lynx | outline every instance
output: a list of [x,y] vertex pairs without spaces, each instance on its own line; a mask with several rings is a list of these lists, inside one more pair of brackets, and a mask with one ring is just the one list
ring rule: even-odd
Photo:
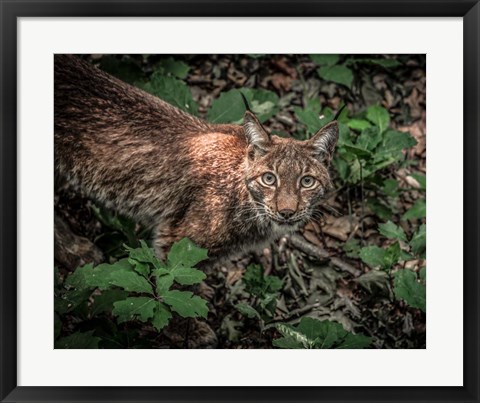
[[202,247],[207,248],[212,259],[253,250],[301,227],[315,215],[330,184],[328,169],[338,137],[338,126],[335,121],[326,125],[309,140],[303,141],[271,135],[249,109],[245,113],[243,125],[227,124],[211,124],[174,107],[158,98],[115,78],[74,56],[56,54],[54,64],[54,86],[55,168],[56,178],[100,203],[152,228],[154,249],[162,259],[172,243],[186,237]]

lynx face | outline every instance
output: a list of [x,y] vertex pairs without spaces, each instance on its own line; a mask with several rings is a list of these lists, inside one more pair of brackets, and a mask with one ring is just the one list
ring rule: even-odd
[[329,123],[308,141],[300,141],[270,136],[251,112],[247,112],[245,116],[244,129],[248,144],[246,157],[247,161],[245,179],[255,213],[261,222],[271,222],[273,227],[279,228],[284,231],[293,230],[310,219],[314,214],[330,183],[328,168],[338,137],[338,126],[336,122]]

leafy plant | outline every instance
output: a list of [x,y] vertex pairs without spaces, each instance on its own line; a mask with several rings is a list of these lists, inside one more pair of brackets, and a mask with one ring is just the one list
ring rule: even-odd
[[262,89],[257,89],[245,88],[241,90],[234,89],[221,93],[219,97],[213,101],[212,105],[207,114],[207,119],[213,123],[241,123],[245,112],[245,106],[242,98],[240,92],[245,96],[248,101],[250,107],[260,121],[264,122],[273,116],[279,109],[279,98],[274,92]]
[[344,85],[349,88],[351,88],[353,81],[353,73],[351,69],[347,65],[343,63],[339,63],[340,56],[335,54],[324,54],[320,55],[310,55],[311,59],[320,67],[317,70],[319,77],[325,80],[334,82],[340,84]]
[[239,303],[234,307],[242,314],[250,318],[257,317],[263,321],[267,321],[271,320],[274,314],[278,299],[279,293],[282,287],[282,281],[278,277],[271,275],[266,276],[262,267],[257,265],[250,265],[247,269],[242,279],[242,280],[245,285],[245,290],[253,297],[251,305],[244,303]]
[[297,349],[360,349],[368,347],[371,343],[371,338],[360,334],[354,334],[346,331],[339,323],[328,321],[322,321],[308,317],[302,317],[299,324],[296,326],[285,324],[276,324],[275,327],[281,333],[283,337],[273,341],[273,345],[280,348]]
[[[104,313],[111,313],[116,319],[118,324],[133,321],[138,321],[150,324],[158,332],[167,325],[174,314],[187,318],[201,317],[206,318],[208,313],[207,302],[189,291],[173,289],[175,283],[184,286],[197,284],[206,278],[204,273],[192,267],[207,258],[207,250],[196,247],[191,241],[185,238],[172,246],[165,264],[156,258],[152,249],[142,240],[139,248],[126,247],[128,257],[111,264],[102,264],[95,267],[90,264],[77,268],[74,273],[67,277],[61,289],[57,287],[58,292],[55,301],[55,310],[59,318],[68,313],[74,313],[86,319],[90,319]],[[95,334],[95,342],[86,340],[93,337],[91,332],[83,333],[77,332],[56,341],[57,348],[86,348],[77,346],[97,346],[100,339]],[[87,302],[93,297],[93,303]],[[82,305],[82,312],[77,311]]]

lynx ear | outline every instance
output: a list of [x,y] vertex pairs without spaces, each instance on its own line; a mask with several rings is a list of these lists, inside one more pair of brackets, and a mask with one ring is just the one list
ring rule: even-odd
[[256,152],[261,152],[265,153],[267,151],[269,144],[271,140],[270,136],[263,127],[256,117],[251,111],[247,110],[244,116],[244,122],[243,126],[248,145],[252,147]]
[[315,156],[321,161],[327,165],[329,165],[334,152],[337,141],[338,141],[339,131],[338,123],[334,121],[321,128],[309,141],[312,145],[314,149]]

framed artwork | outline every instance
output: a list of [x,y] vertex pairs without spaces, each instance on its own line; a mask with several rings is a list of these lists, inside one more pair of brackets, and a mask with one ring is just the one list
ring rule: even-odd
[[307,2],[163,2],[2,2],[1,257],[2,264],[1,401],[394,401],[478,401],[478,195],[479,1],[421,2],[411,5],[396,1],[364,2],[314,0]]

